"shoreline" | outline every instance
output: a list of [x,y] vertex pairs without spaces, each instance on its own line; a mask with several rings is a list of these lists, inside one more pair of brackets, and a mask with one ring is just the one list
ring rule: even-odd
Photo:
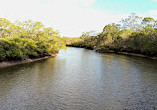
[[147,58],[155,60],[157,60],[157,57],[151,57],[146,55],[134,53],[122,52],[117,52],[117,54],[125,55],[134,56],[140,57]]
[[30,58],[21,60],[13,61],[4,61],[0,62],[0,68],[4,68],[16,65],[25,64],[37,61],[43,60],[49,58],[54,57],[58,54],[53,54],[49,55],[35,58],[30,59],[32,58]]
[[131,52],[133,53],[128,52],[124,52],[118,51],[120,52],[116,52],[113,50],[108,50],[101,48],[93,48],[81,47],[73,46],[69,45],[71,46],[67,46],[70,47],[83,48],[96,51],[96,52],[103,53],[111,53],[118,54],[131,56],[135,56],[140,57],[147,58],[155,60],[157,60],[157,57],[153,57],[142,54]]
[[[54,57],[58,54],[57,53],[53,53],[55,54],[47,55],[35,58],[30,58],[21,60],[13,61],[1,61],[0,64],[0,68],[4,68],[16,65],[25,64],[37,61],[43,60],[49,58]],[[84,47],[70,46],[66,46],[69,47],[84,48],[86,49],[93,50],[100,53],[111,53],[124,55],[135,56],[140,57],[147,58],[155,60],[157,60],[157,57],[152,57],[145,55],[137,53],[122,52],[116,52],[112,50],[108,50],[101,48],[90,48]]]

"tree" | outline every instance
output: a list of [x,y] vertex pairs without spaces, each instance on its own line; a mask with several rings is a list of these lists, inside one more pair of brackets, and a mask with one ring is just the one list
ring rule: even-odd
[[[113,40],[114,38],[115,40],[116,36],[117,38],[120,30],[118,26],[114,23],[111,24],[107,25],[106,25],[103,30],[102,34],[105,34],[103,35],[108,34],[106,35],[111,34]],[[110,39],[111,39],[111,38],[110,37]]]
[[119,32],[119,36],[124,39],[130,38],[129,37],[131,34],[133,32],[127,29],[124,29]]
[[0,60],[6,60],[4,59],[14,60],[21,59],[29,57],[34,57],[51,53],[55,53],[59,51],[59,49],[65,49],[65,44],[59,36],[59,35],[58,31],[54,31],[54,29],[50,27],[45,28],[43,24],[40,22],[34,22],[30,20],[22,22],[17,22],[14,24],[7,20],[3,18],[0,18],[0,54]]
[[150,34],[155,32],[155,29],[154,29],[152,24],[146,24],[148,25],[144,27],[142,31],[142,32],[146,34]]
[[127,17],[129,18],[123,19],[121,21],[122,25],[122,29],[128,29],[132,31],[136,31],[136,32],[141,30],[142,28],[141,24],[142,20],[142,17],[137,16],[135,15],[137,14],[133,13],[129,16]]
[[97,36],[97,32],[93,30],[88,32],[83,32],[81,36],[79,37],[84,39],[87,38],[88,38],[92,36]]
[[153,27],[155,24],[155,20],[153,18],[149,17],[145,17],[142,21],[143,26],[145,27],[149,24],[150,25],[151,23]]
[[0,18],[0,37],[2,38],[10,35],[8,34],[11,33],[7,31],[9,30],[7,29],[12,28],[10,27],[14,25],[9,21],[4,18]]

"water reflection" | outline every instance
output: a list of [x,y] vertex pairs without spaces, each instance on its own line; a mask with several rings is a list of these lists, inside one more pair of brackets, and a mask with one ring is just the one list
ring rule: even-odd
[[157,62],[149,59],[136,57],[112,54],[102,54],[94,52],[90,50],[83,49],[77,48],[69,48],[65,51],[61,51],[57,57],[28,64],[15,66],[7,68],[0,69],[0,107],[2,110],[11,109],[57,109],[86,110],[111,110],[134,109],[149,109],[149,110],[157,108],[157,67]]

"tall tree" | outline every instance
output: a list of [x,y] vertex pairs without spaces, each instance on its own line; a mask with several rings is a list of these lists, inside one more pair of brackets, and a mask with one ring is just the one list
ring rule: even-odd
[[134,13],[133,13],[129,16],[127,17],[129,18],[123,19],[121,20],[122,24],[122,29],[128,29],[132,31],[141,31],[142,27],[141,25],[142,19],[143,18],[138,16]]
[[145,17],[142,21],[143,26],[146,27],[148,24],[152,24],[154,27],[155,23],[155,20],[153,18],[149,17]]

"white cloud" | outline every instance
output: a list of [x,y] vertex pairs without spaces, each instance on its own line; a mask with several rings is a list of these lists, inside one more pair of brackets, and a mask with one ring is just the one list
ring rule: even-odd
[[157,10],[152,10],[151,9],[150,14],[152,17],[157,18]]
[[[101,31],[106,24],[118,21],[122,18],[122,15],[118,15],[107,13],[109,12],[100,11],[88,8],[91,5],[95,2],[97,1],[93,0],[52,0],[46,3],[44,3],[38,0],[4,0],[2,1],[0,0],[1,5],[0,8],[0,16],[12,21],[18,20],[22,20],[31,19],[36,21],[40,21],[44,24],[48,26],[54,25],[53,26],[54,28],[60,31],[62,36],[79,36],[84,32],[92,30]],[[85,7],[81,9],[80,5]]]
[[95,2],[97,1],[95,0],[78,0],[80,3],[81,4],[85,6],[88,6],[94,3]]

